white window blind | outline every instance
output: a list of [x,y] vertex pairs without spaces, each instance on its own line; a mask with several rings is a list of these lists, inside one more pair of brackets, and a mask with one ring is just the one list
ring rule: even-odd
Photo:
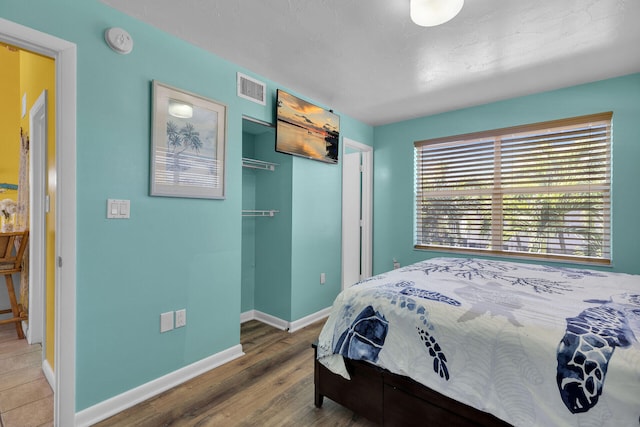
[[415,189],[416,195],[415,248],[465,250],[505,254],[514,254],[610,263],[610,242],[611,112],[425,141],[415,142]]

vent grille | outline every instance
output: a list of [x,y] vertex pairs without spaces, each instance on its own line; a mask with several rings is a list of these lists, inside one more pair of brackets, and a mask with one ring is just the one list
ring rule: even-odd
[[266,106],[266,84],[241,73],[237,73],[237,95],[241,97]]

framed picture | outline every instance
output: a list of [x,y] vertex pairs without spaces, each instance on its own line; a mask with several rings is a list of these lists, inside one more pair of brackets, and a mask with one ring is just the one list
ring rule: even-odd
[[225,159],[226,137],[226,106],[210,99],[174,88],[153,80],[152,109],[151,186],[151,196],[221,199],[225,198]]

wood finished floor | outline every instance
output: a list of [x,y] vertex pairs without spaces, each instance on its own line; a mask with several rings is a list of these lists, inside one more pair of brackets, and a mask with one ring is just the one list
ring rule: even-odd
[[14,324],[0,325],[0,427],[24,427],[53,426],[53,393],[42,371],[42,350],[39,344],[29,345],[25,339],[18,340]]
[[121,426],[188,426],[192,427],[215,426],[338,426],[369,427],[375,425],[326,398],[321,410],[314,407],[313,366],[313,351],[310,344],[318,337],[323,322],[319,322],[293,333],[282,331],[256,321],[243,323],[241,330],[241,344],[246,355],[193,379],[97,424],[98,427]]

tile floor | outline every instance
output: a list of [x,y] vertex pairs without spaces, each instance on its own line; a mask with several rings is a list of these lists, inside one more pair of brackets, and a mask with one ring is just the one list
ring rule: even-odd
[[0,427],[30,427],[53,426],[53,393],[42,371],[42,350],[39,344],[29,345],[25,339],[18,340],[14,324],[0,325]]

